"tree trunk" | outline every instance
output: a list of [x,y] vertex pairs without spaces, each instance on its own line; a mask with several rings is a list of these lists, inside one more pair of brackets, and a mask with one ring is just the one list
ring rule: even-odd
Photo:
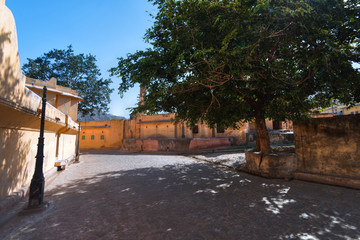
[[256,137],[256,150],[261,152],[262,153],[267,153],[271,152],[270,141],[268,132],[266,126],[265,117],[263,116],[257,116],[255,120],[257,136]]

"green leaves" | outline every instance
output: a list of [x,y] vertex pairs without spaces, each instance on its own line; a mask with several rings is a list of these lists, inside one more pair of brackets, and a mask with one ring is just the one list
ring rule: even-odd
[[123,92],[137,82],[148,89],[144,105],[137,107],[135,111],[153,112],[160,111],[176,112],[180,118],[194,123],[200,119],[211,125],[233,126],[239,121],[252,120],[261,114],[268,119],[280,120],[301,118],[307,115],[312,108],[331,103],[331,99],[337,99],[345,103],[350,103],[359,100],[359,72],[353,68],[351,62],[359,62],[359,22],[359,6],[356,0],[297,0],[245,0],[241,1],[231,0],[189,0],[177,1],[153,1],[159,11],[155,18],[154,26],[147,31],[145,38],[153,47],[144,51],[128,55],[126,59],[119,59],[118,66],[110,70],[112,74],[121,77],[122,81],[118,91]]
[[75,55],[71,45],[67,49],[63,50],[54,49],[33,60],[29,58],[27,63],[23,65],[23,71],[26,76],[37,79],[48,80],[54,76],[57,80],[57,84],[63,86],[78,90],[80,95],[83,99],[83,101],[79,103],[79,110],[83,115],[92,114],[95,110],[104,112],[108,111],[108,105],[110,102],[110,94],[114,90],[110,88],[111,80],[100,78],[101,74],[96,64],[96,57],[90,54],[86,55],[82,54]]

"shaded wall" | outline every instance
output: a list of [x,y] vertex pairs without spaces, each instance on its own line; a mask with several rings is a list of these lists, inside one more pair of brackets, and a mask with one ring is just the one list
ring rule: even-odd
[[298,171],[308,173],[344,177],[349,177],[360,178],[360,115],[349,115],[347,116],[339,116],[328,118],[320,118],[309,120],[305,122],[294,124],[296,152],[298,159]]
[[[24,186],[28,185],[30,182],[34,171],[37,151],[37,147],[39,132],[33,131],[25,131],[21,130],[0,128],[0,199],[6,197]],[[44,173],[54,168],[56,157],[56,146],[57,138],[55,133],[45,133],[44,138]],[[67,159],[75,157],[75,143],[76,135],[61,135],[59,142],[59,159]]]

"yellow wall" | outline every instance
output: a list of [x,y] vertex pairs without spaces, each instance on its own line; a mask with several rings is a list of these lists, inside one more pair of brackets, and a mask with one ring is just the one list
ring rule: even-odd
[[109,121],[93,121],[81,122],[80,147],[81,150],[88,149],[99,149],[104,148],[121,149],[122,140],[124,135],[124,120],[111,120]]
[[[190,138],[232,137],[235,144],[246,144],[246,133],[248,132],[255,131],[255,123],[247,123],[239,124],[239,129],[233,129],[229,128],[224,130],[224,132],[209,128],[207,125],[198,123],[198,133],[193,133],[193,130],[184,123],[175,120],[175,114],[143,115],[137,114],[135,119],[129,120],[92,121],[85,122],[81,122],[80,150],[91,149],[97,149],[108,148],[119,149],[121,148],[123,139],[142,139],[155,138],[159,139]],[[266,124],[269,129],[273,128],[273,121],[267,121]],[[279,127],[283,126],[292,127],[292,122],[286,122],[289,124],[280,124]],[[104,135],[104,139],[100,138]]]
[[130,120],[89,121],[81,123],[80,150],[93,149],[100,149],[105,148],[120,149],[122,145],[122,140],[130,138],[184,138],[197,138],[220,137],[234,137],[236,145],[237,144],[245,143],[246,139],[245,132],[247,128],[246,124],[242,125],[240,129],[226,129],[224,133],[219,133],[203,124],[198,124],[199,128],[199,132],[195,135],[191,128],[187,127],[185,123],[172,121],[176,115],[172,114],[165,114],[163,115],[156,115],[152,116],[138,115],[136,119]]
[[332,113],[340,115],[360,114],[360,104],[356,104],[355,106],[348,108],[346,106],[342,105],[335,105],[326,109],[321,111],[321,114],[330,113]]
[[175,131],[178,131],[175,127],[175,114],[170,114],[148,115],[144,115],[138,114],[135,121],[136,125],[135,126],[136,134],[135,138],[175,138],[176,136]]
[[137,128],[140,129],[140,137],[138,138],[175,138],[175,124],[171,122],[160,122],[158,123],[147,123],[141,124],[137,123]]
[[344,108],[343,110],[343,114],[346,115],[355,114],[359,114],[360,112],[360,104],[353,107],[349,108]]

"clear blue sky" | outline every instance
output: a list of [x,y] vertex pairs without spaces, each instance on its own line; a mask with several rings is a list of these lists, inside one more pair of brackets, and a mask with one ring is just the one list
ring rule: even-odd
[[[128,53],[132,53],[138,50],[142,50],[149,46],[143,40],[146,29],[152,26],[153,20],[148,14],[156,12],[155,8],[146,0],[49,0],[39,0],[35,1],[27,0],[6,0],[6,4],[13,13],[16,21],[19,47],[19,54],[21,66],[25,63],[27,58],[35,58],[52,49],[65,49],[68,45],[72,45],[75,53],[90,53],[96,56],[98,65],[104,78],[108,78],[108,69],[117,65],[117,57],[124,57]],[[119,79],[112,78],[113,82],[112,86],[115,90],[111,96],[110,113],[112,114],[129,117],[129,112],[126,108],[135,106],[139,92],[138,86],[125,94],[123,99],[120,99],[117,91]]]

